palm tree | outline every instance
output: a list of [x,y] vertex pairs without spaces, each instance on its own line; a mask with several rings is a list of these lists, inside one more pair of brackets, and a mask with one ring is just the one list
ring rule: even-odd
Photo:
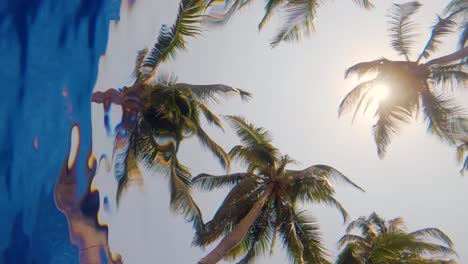
[[113,156],[115,175],[118,182],[118,187],[116,200],[118,204],[121,195],[125,188],[131,180],[141,180],[140,164],[151,172],[157,172],[169,175],[171,195],[171,209],[182,213],[188,221],[193,221],[195,226],[201,224],[201,214],[190,193],[191,178],[189,170],[179,162],[176,155],[180,141],[189,136],[194,135],[216,156],[224,167],[229,167],[229,158],[225,151],[203,130],[200,116],[203,115],[209,123],[222,128],[221,120],[208,107],[211,102],[218,102],[223,97],[235,95],[240,95],[243,100],[251,96],[248,92],[221,84],[205,85],[194,85],[183,83],[178,83],[175,77],[162,75],[156,76],[158,66],[163,62],[175,57],[177,51],[185,49],[186,43],[185,38],[197,36],[202,30],[196,25],[202,20],[201,12],[204,8],[203,0],[181,0],[176,21],[172,26],[163,25],[156,43],[150,52],[146,49],[140,51],[137,56],[133,75],[135,79],[133,85],[119,90],[113,89],[94,93],[92,98],[93,102],[102,103],[107,114],[111,103],[121,105],[123,110],[122,120],[116,129]]
[[[360,77],[370,73],[376,73],[376,78],[361,83],[348,93],[339,106],[339,116],[355,107],[354,117],[360,109],[364,108],[363,113],[372,103],[379,103],[375,113],[377,121],[373,126],[374,139],[377,145],[379,157],[383,158],[392,134],[397,134],[402,123],[407,123],[422,110],[427,126],[428,132],[436,135],[450,143],[454,143],[454,136],[450,129],[450,123],[452,119],[459,118],[462,113],[462,109],[454,104],[453,99],[443,92],[450,88],[465,87],[468,76],[466,70],[468,53],[468,47],[463,48],[449,55],[441,57],[422,63],[423,59],[428,59],[441,42],[440,38],[450,33],[456,24],[453,19],[458,13],[454,12],[445,18],[438,18],[437,22],[433,27],[431,35],[419,56],[414,61],[410,60],[410,48],[413,43],[415,24],[410,18],[421,5],[416,1],[403,4],[394,4],[390,14],[391,21],[389,30],[392,41],[392,47],[401,55],[405,57],[405,61],[394,61],[383,58],[372,61],[359,63],[346,70],[345,77],[356,74]],[[382,85],[388,86],[390,94],[387,98],[379,101],[376,93]]]
[[242,143],[232,148],[229,154],[231,158],[239,160],[247,166],[247,171],[243,173],[236,173],[220,176],[205,174],[199,175],[193,179],[194,187],[210,191],[217,188],[226,187],[232,188],[211,221],[206,224],[203,229],[197,229],[194,241],[195,245],[204,247],[225,235],[217,247],[198,263],[216,263],[223,258],[233,259],[243,256],[239,263],[254,263],[255,257],[261,256],[270,248],[272,254],[277,236],[281,236],[281,242],[286,250],[292,263],[328,263],[325,257],[326,254],[322,244],[317,223],[307,212],[298,209],[297,204],[301,202],[319,202],[336,207],[341,213],[344,219],[347,220],[347,213],[340,203],[334,197],[335,191],[329,180],[340,180],[361,190],[363,190],[334,168],[324,165],[315,165],[302,170],[286,170],[287,165],[295,162],[288,155],[281,156],[279,150],[272,145],[270,133],[261,127],[256,127],[239,116],[226,116],[227,121],[234,128]]
[[[339,241],[342,250],[339,254],[337,259],[336,264],[375,264],[379,263],[392,264],[441,264],[456,263],[451,257],[456,256],[452,242],[448,236],[440,230],[436,228],[426,228],[408,233],[403,219],[399,217],[386,221],[374,212],[368,217],[360,217],[349,224],[346,230],[346,234]],[[359,235],[352,232],[356,230],[359,230]]]
[[[283,42],[287,42],[300,41],[303,34],[308,34],[314,30],[314,22],[318,8],[322,1],[314,0],[266,0],[264,16],[258,26],[258,30],[262,30],[276,11],[286,14],[283,24],[276,34],[271,43],[273,47]],[[235,12],[240,10],[252,2],[251,0],[206,0],[208,8],[206,15],[208,19],[205,21],[214,24],[223,24],[227,22]],[[367,0],[352,0],[357,4],[362,7],[369,9],[373,7],[371,1]]]

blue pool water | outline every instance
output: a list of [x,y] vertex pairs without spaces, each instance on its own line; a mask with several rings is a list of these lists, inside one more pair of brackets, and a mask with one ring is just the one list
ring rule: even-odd
[[109,22],[118,19],[120,0],[69,0],[65,1],[47,0],[0,0],[0,79],[2,84],[0,100],[0,194],[0,263],[78,263],[77,249],[71,245],[65,216],[56,209],[53,197],[53,188],[69,145],[71,124],[78,123],[81,131],[81,145],[76,166],[80,182],[80,192],[84,192],[84,181],[88,151],[91,145],[90,96],[97,77],[98,61],[100,56],[104,54],[107,43]]

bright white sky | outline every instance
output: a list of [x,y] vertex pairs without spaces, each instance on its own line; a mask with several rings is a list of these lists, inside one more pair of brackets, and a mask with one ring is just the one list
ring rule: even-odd
[[[337,187],[337,196],[353,218],[376,211],[387,219],[403,216],[411,230],[427,227],[438,227],[447,233],[455,242],[462,263],[468,260],[468,228],[465,221],[468,217],[468,179],[459,176],[454,151],[426,133],[421,119],[404,128],[399,136],[394,137],[385,160],[379,160],[371,133],[372,115],[358,117],[354,125],[350,124],[351,116],[337,119],[337,108],[345,94],[356,85],[357,80],[343,80],[344,70],[355,63],[385,57],[395,59],[397,54],[391,49],[387,31],[387,11],[393,1],[376,1],[376,8],[370,12],[360,9],[350,0],[328,1],[320,8],[316,22],[317,33],[297,44],[283,44],[272,50],[268,44],[279,24],[278,19],[271,21],[264,32],[257,33],[257,25],[263,14],[263,1],[257,0],[223,27],[206,30],[203,36],[189,40],[187,52],[179,53],[176,61],[162,65],[160,72],[175,73],[181,82],[197,84],[222,83],[249,90],[255,97],[248,103],[242,103],[236,98],[214,108],[218,114],[239,114],[256,124],[270,130],[279,149],[302,163],[297,168],[302,168],[315,164],[326,164],[335,167],[365,189],[366,194],[348,187]],[[110,242],[112,249],[123,253],[125,263],[196,263],[205,253],[191,246],[193,231],[180,217],[169,213],[169,199],[167,179],[154,177],[145,185],[145,193],[134,189],[124,197],[118,214],[101,216],[110,226]],[[131,84],[130,76],[137,50],[153,44],[162,23],[173,23],[179,2],[172,0],[139,0],[130,12],[126,6],[122,6],[120,22],[111,26],[107,52],[100,62],[99,76],[95,91]],[[344,233],[345,226],[337,210],[317,205],[305,205],[319,222],[325,243],[332,257],[338,252],[337,241]],[[182,142],[179,154],[181,162],[191,168],[194,175],[200,173],[223,174],[222,170],[210,153],[202,149],[195,139]],[[427,0],[417,15],[421,33],[415,53],[423,47],[436,13],[440,13],[448,0]],[[94,150],[97,157],[104,153],[111,155],[112,139],[104,136],[102,106],[93,105],[93,134]],[[225,190],[212,193],[196,193],[195,197],[203,211],[205,220],[209,220],[226,194]],[[238,142],[234,134],[228,129],[225,134],[215,129],[208,129],[214,139],[228,150]],[[102,197],[115,191],[113,176],[100,171],[95,183],[100,189]],[[286,263],[286,257],[279,246],[274,255],[260,258],[257,263]],[[456,42],[450,38],[438,54],[443,55],[453,51]],[[118,111],[114,111],[114,123],[118,118]],[[238,166],[233,166],[233,171],[243,170]],[[457,97],[467,98],[466,93]]]

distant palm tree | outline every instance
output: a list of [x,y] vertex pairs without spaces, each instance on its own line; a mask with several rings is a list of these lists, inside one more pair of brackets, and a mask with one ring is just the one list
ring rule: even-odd
[[[415,115],[422,110],[427,126],[428,132],[436,135],[450,143],[454,143],[454,136],[450,130],[450,123],[452,119],[461,117],[462,111],[444,91],[449,88],[465,87],[468,76],[466,71],[468,52],[468,47],[461,48],[457,52],[422,63],[422,59],[427,59],[435,51],[441,42],[440,38],[450,33],[456,24],[453,18],[459,13],[453,12],[445,18],[438,18],[437,22],[433,27],[431,35],[422,51],[415,61],[410,61],[410,48],[414,43],[412,39],[414,35],[415,25],[411,18],[421,5],[416,1],[403,4],[394,4],[390,14],[391,21],[389,29],[393,48],[401,55],[405,57],[406,61],[394,61],[383,58],[368,62],[359,63],[346,70],[345,77],[355,73],[360,77],[369,73],[376,73],[376,77],[357,86],[344,98],[339,107],[339,116],[355,107],[354,117],[360,109],[364,108],[364,113],[371,103],[378,103],[376,112],[377,122],[373,125],[374,139],[378,148],[378,154],[382,159],[390,140],[391,134],[397,134],[402,123],[407,123]],[[382,85],[388,86],[390,95],[385,99],[378,102],[374,92]]]
[[182,0],[180,4],[177,18],[175,24],[171,26],[163,25],[156,43],[150,52],[146,49],[139,52],[137,57],[133,74],[135,78],[133,85],[120,90],[110,89],[104,92],[97,92],[93,94],[92,101],[98,103],[102,103],[107,113],[111,103],[121,105],[123,110],[122,121],[116,129],[115,136],[113,159],[115,171],[115,176],[118,182],[117,203],[129,181],[141,179],[140,163],[152,172],[162,172],[169,175],[171,194],[171,208],[184,214],[187,220],[194,221],[194,225],[201,224],[201,214],[190,194],[191,177],[188,169],[179,162],[176,156],[180,141],[191,135],[195,135],[219,160],[223,166],[229,167],[229,157],[221,147],[213,141],[203,129],[200,116],[203,115],[209,123],[222,128],[221,120],[208,108],[209,102],[218,102],[221,97],[226,96],[239,95],[244,99],[251,96],[248,92],[221,84],[205,85],[194,85],[183,83],[178,83],[174,77],[161,75],[155,76],[159,65],[163,62],[175,57],[177,51],[185,49],[186,43],[185,38],[197,36],[202,30],[196,25],[202,20],[201,12],[204,8],[203,0]]
[[231,158],[239,160],[247,166],[247,172],[217,176],[202,174],[193,179],[194,186],[204,190],[211,190],[223,187],[231,187],[230,191],[211,221],[206,224],[203,229],[197,230],[194,241],[195,245],[206,246],[224,235],[224,237],[215,249],[198,263],[216,263],[223,258],[233,259],[243,256],[239,263],[254,263],[255,258],[262,255],[270,248],[272,254],[277,235],[281,236],[281,242],[286,250],[292,263],[328,263],[325,257],[326,253],[323,247],[316,221],[305,212],[298,209],[297,204],[301,202],[312,202],[323,203],[336,207],[346,221],[347,213],[340,203],[334,197],[335,191],[329,180],[341,180],[361,190],[363,190],[334,168],[324,165],[315,165],[302,170],[287,170],[285,166],[295,162],[286,155],[281,157],[278,149],[273,146],[269,132],[260,127],[256,127],[240,117],[227,115],[226,119],[235,130],[242,143],[232,148],[229,154]]
[[[258,27],[261,31],[273,14],[277,11],[283,12],[287,15],[282,26],[272,40],[271,45],[275,46],[283,42],[299,41],[303,34],[308,34],[314,30],[314,21],[319,5],[324,1],[314,0],[266,0],[265,13]],[[234,13],[240,10],[252,2],[252,0],[205,0],[208,4],[207,21],[213,24],[223,24],[227,22]],[[369,0],[352,0],[358,5],[367,9],[374,7]]]
[[[452,242],[448,236],[440,230],[436,228],[425,228],[409,233],[407,232],[405,224],[402,218],[396,218],[386,221],[374,212],[368,217],[360,217],[349,224],[347,228],[346,233],[340,240],[340,245],[342,249],[337,258],[336,264],[443,264],[456,263],[451,257],[456,256]],[[353,234],[354,230],[359,230],[360,234]]]

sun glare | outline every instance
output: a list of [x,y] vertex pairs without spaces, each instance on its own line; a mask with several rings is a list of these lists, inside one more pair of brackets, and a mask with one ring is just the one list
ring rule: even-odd
[[372,89],[372,95],[374,99],[377,103],[379,103],[387,99],[388,98],[390,93],[389,88],[387,85],[381,84],[379,85],[378,85]]

